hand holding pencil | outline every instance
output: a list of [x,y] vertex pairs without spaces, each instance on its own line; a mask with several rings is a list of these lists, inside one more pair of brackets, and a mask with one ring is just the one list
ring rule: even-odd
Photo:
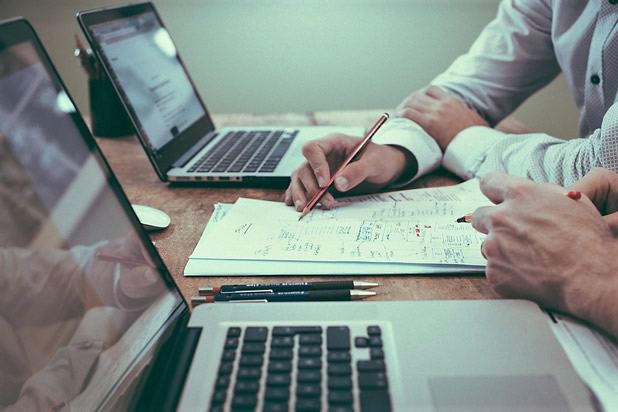
[[[391,183],[401,176],[408,168],[408,156],[404,150],[393,146],[376,144],[368,141],[360,157],[350,162],[333,178],[334,174],[359,145],[362,140],[356,137],[339,134],[335,134],[322,139],[309,142],[303,148],[303,155],[308,160],[292,174],[290,184],[285,195],[285,203],[296,208],[300,213],[307,205],[309,200],[331,183],[338,192],[345,192],[356,189],[368,192],[376,191]],[[325,210],[333,207],[337,204],[330,191],[326,191],[319,201]]]

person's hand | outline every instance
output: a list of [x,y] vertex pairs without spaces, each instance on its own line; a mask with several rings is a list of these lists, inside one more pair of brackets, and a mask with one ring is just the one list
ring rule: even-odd
[[487,260],[486,276],[497,292],[507,297],[529,299],[549,308],[569,313],[594,323],[618,336],[618,298],[618,278],[615,274],[617,269],[614,257],[618,251],[618,243],[610,228],[585,194],[577,201],[564,195],[565,189],[549,184],[538,185],[524,179],[510,176],[500,173],[490,173],[481,180],[481,191],[498,206],[478,208],[473,214],[472,221],[474,228],[487,235],[482,246],[482,251]]
[[618,236],[618,174],[603,168],[596,168],[591,171],[578,182],[571,186],[569,190],[579,191],[586,195],[594,204],[602,215],[604,219],[611,228],[615,236]]
[[397,107],[395,114],[399,117],[405,117],[419,124],[428,134],[434,138],[443,152],[457,134],[467,128],[474,126],[484,126],[489,127],[488,123],[474,110],[470,108],[463,102],[435,86],[429,86],[411,94]]
[[165,289],[159,274],[139,238],[137,234],[131,233],[126,236],[110,241],[101,246],[97,249],[91,262],[87,269],[86,277],[90,300],[93,306],[103,305],[120,306],[124,309],[134,309],[143,306],[162,293]]
[[[331,174],[335,172],[360,142],[362,138],[339,134],[335,134],[322,139],[311,141],[303,146],[303,155],[308,160],[292,173],[290,184],[285,193],[284,202],[288,205],[293,205],[300,212],[320,189],[328,184]],[[340,192],[346,192],[354,188],[367,191],[377,190],[395,181],[404,171],[410,162],[406,155],[405,150],[386,145],[380,145],[370,142],[366,147],[358,160],[350,163],[335,180],[334,185],[335,189]],[[322,207],[328,209],[335,206],[336,202],[332,194],[327,192],[321,200]]]

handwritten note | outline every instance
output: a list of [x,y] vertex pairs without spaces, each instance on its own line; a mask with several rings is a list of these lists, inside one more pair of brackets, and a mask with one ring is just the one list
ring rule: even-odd
[[198,245],[194,254],[208,259],[233,259],[374,262],[484,265],[484,260],[480,253],[480,246],[483,236],[474,230],[470,225],[453,223],[456,218],[488,202],[479,198],[475,201],[371,201],[357,203],[345,202],[334,210],[316,210],[298,223],[298,212],[282,203],[240,198],[236,203]]

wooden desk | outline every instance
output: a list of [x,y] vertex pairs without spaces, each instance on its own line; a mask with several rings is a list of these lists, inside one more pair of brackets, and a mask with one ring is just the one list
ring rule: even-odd
[[[281,200],[284,191],[280,189],[231,188],[205,187],[181,187],[169,186],[159,180],[135,137],[116,139],[99,138],[98,142],[132,203],[143,204],[162,209],[172,217],[172,224],[168,229],[152,236],[160,253],[186,298],[196,294],[198,286],[209,286],[232,283],[283,281],[283,277],[211,277],[183,278],[183,269],[212,213],[213,205],[218,202],[234,203],[238,197],[259,198],[269,200]],[[358,279],[379,282],[381,286],[375,289],[378,293],[377,299],[391,300],[414,299],[485,299],[498,297],[484,278],[479,276],[390,276],[363,276]],[[303,114],[254,115],[239,114],[217,115],[213,116],[218,127],[256,125],[288,125],[292,126],[337,124],[356,126],[360,125],[369,126],[382,111],[354,111],[350,112],[318,112]],[[440,171],[415,181],[410,187],[425,187],[450,185],[458,181],[447,172]],[[291,281],[328,279],[323,276],[292,276],[284,278]]]

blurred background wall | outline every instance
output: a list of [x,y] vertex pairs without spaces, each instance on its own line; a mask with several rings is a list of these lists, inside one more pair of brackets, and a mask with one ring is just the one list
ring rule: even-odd
[[[482,28],[495,16],[498,0],[154,0],[155,4],[168,27],[209,110],[215,113],[248,112],[254,113],[329,110],[393,108],[410,92],[425,85],[458,55],[465,52]],[[23,15],[33,23],[81,110],[88,113],[87,79],[73,55],[74,34],[81,33],[74,16],[77,11],[120,3],[108,0],[0,0],[0,18]],[[531,98],[515,114],[533,129],[547,132],[560,137],[575,136],[578,114],[564,82],[559,77],[552,85]]]

